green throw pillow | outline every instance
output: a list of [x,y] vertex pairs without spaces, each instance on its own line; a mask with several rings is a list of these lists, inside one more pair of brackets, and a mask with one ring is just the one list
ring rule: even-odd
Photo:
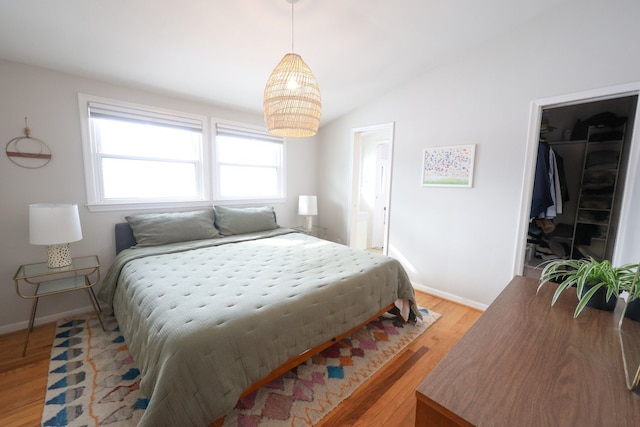
[[174,213],[156,213],[127,216],[126,219],[131,227],[137,242],[136,247],[152,246],[185,241],[197,240],[220,237],[218,231],[214,225],[214,213],[213,209],[195,211]]
[[276,221],[274,207],[260,207],[238,208],[219,206],[215,206],[215,224],[219,231],[223,235],[231,235],[248,233],[260,231],[271,230],[279,227]]

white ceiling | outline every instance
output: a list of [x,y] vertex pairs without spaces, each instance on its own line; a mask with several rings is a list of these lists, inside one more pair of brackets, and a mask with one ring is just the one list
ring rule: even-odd
[[[291,5],[285,0],[0,0],[0,58],[126,85],[154,90],[225,106],[260,113],[265,81],[275,66],[291,48]],[[544,13],[569,0],[300,0],[295,6],[294,51],[302,56],[318,78],[323,100],[323,124],[426,72],[441,63]]]

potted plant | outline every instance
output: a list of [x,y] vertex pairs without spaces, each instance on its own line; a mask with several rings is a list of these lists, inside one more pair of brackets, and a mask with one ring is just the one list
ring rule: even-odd
[[628,286],[623,289],[629,292],[628,301],[625,313],[625,317],[629,318],[633,320],[640,321],[640,267],[636,266],[636,270]]
[[558,287],[553,296],[551,304],[555,303],[562,292],[568,288],[575,286],[579,302],[573,316],[577,317],[586,306],[604,310],[612,311],[615,307],[619,294],[623,291],[631,288],[638,264],[629,264],[619,267],[614,267],[609,260],[597,261],[591,257],[582,259],[564,259],[552,260],[547,263],[542,271],[538,291],[545,283],[552,282],[558,283]]

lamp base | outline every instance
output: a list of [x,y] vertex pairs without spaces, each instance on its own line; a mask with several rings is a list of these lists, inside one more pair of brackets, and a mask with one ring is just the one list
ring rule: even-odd
[[49,268],[59,268],[68,266],[72,264],[72,260],[70,254],[69,243],[64,244],[52,245],[47,246],[47,264]]
[[305,216],[304,219],[304,227],[306,230],[310,230],[312,229],[313,217],[311,216]]

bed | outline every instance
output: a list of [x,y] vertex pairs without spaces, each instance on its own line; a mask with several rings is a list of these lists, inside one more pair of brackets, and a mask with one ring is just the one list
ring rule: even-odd
[[141,373],[141,393],[151,398],[139,426],[206,426],[232,409],[244,391],[255,388],[312,349],[318,349],[371,320],[395,305],[406,320],[414,320],[420,316],[408,276],[397,260],[319,239],[278,225],[272,208],[216,208],[184,213],[134,215],[116,226],[116,246],[119,251],[100,288],[99,298],[112,306],[122,333]]

